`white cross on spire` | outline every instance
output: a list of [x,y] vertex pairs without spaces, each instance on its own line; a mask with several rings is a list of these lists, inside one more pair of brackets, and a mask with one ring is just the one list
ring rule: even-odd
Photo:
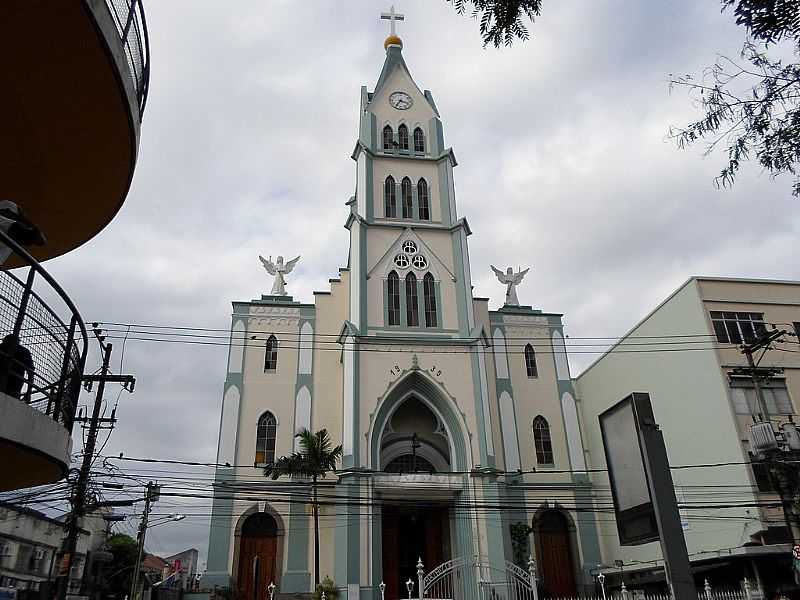
[[395,37],[396,33],[396,21],[404,21],[404,14],[395,13],[395,9],[392,4],[388,13],[381,13],[380,19],[390,20],[390,35]]

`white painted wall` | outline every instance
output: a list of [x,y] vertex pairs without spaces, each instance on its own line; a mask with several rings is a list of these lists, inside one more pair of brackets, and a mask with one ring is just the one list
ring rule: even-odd
[[[602,469],[606,467],[598,420],[598,415],[633,391],[650,393],[656,420],[664,435],[669,460],[672,465],[688,465],[704,463],[741,462],[745,459],[727,394],[726,385],[713,351],[658,352],[606,354],[577,378],[577,392],[581,400],[584,438],[593,468]],[[652,336],[707,332],[705,316],[695,282],[690,282],[630,332],[629,336]],[[690,501],[702,504],[703,497],[695,492],[718,486],[735,486],[725,498],[726,503],[755,502],[748,468],[745,464],[712,468],[673,470],[672,475],[679,494],[685,485],[694,491]],[[736,547],[749,540],[744,533],[747,521],[717,518],[713,520],[691,520],[685,534],[689,553]],[[598,523],[604,563],[609,564],[616,559],[645,561],[659,559],[661,555],[658,542],[632,547],[620,547],[614,521],[602,518]],[[748,509],[736,508],[707,511],[717,517],[741,517]],[[607,474],[596,473],[592,475],[593,483],[603,489],[609,485]],[[705,512],[697,510],[691,513],[701,518]],[[750,509],[754,518],[758,509]],[[682,347],[671,343],[670,349]]]

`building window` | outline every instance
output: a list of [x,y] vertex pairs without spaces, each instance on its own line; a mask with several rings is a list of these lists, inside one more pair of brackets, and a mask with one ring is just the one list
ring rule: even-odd
[[734,344],[750,343],[766,333],[766,328],[763,318],[763,313],[710,311],[710,313],[714,329],[718,342]]
[[401,183],[402,217],[405,219],[413,218],[413,210],[412,187],[411,181],[408,177],[404,177]]
[[388,325],[400,325],[400,302],[399,277],[395,271],[391,271],[388,277],[388,283],[387,287],[388,291],[387,295],[388,315]]
[[420,179],[417,185],[418,198],[419,216],[419,220],[430,220],[430,213],[427,183],[425,179]]
[[767,464],[758,460],[752,452],[748,452],[754,477],[757,487],[760,492],[773,492],[774,488],[772,485]]
[[554,459],[551,440],[549,425],[546,419],[540,415],[535,418],[533,422],[533,432],[537,464],[544,465],[550,465],[554,464]]
[[535,352],[531,344],[529,342],[525,347],[524,352],[525,364],[528,378],[534,378],[538,377],[538,368],[537,368]]
[[399,148],[402,150],[409,150],[409,140],[408,129],[405,124],[401,124],[398,128],[398,138]]
[[396,218],[396,185],[393,176],[388,176],[385,181],[384,191],[385,209],[385,217],[390,218]]
[[417,284],[417,279],[413,272],[409,272],[405,278],[406,290],[406,307],[407,325],[415,327],[419,325],[419,317],[417,299],[418,301]]
[[[762,393],[769,415],[789,415],[794,414],[793,406],[787,389],[785,380],[775,379],[761,384]],[[751,415],[760,413],[754,386],[751,379],[734,377],[730,382],[730,393],[736,415]]]
[[423,277],[423,291],[424,299],[425,319],[426,327],[438,327],[437,308],[435,290],[435,283],[433,277],[429,272]]
[[436,469],[428,460],[418,455],[405,454],[397,457],[390,461],[384,468],[384,472],[393,473],[412,473],[416,472],[431,473],[435,473]]
[[270,335],[266,342],[265,351],[264,371],[275,371],[277,367],[278,340],[274,335]]
[[393,136],[393,131],[391,126],[387,125],[383,128],[383,150],[389,150],[393,149],[394,145]]
[[414,145],[414,151],[420,153],[425,153],[425,147],[424,134],[421,128],[417,127],[413,131]]
[[267,411],[258,419],[257,430],[255,460],[255,465],[272,464],[275,460],[276,422],[274,415]]

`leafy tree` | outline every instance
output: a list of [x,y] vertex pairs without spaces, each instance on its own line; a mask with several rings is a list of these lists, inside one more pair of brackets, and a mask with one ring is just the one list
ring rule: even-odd
[[471,17],[479,20],[480,32],[484,42],[484,46],[491,44],[497,48],[501,45],[510,46],[517,38],[524,41],[529,39],[529,33],[523,21],[526,16],[533,23],[536,17],[540,15],[542,0],[445,0],[453,5],[458,13],[462,15],[466,13],[469,6],[473,7],[470,13]]
[[264,475],[270,477],[275,480],[282,476],[312,478],[312,509],[314,518],[315,548],[315,590],[319,585],[319,518],[317,484],[319,478],[324,478],[327,473],[335,470],[337,461],[342,458],[342,445],[333,448],[328,431],[324,428],[314,433],[304,427],[295,437],[299,440],[299,452],[295,452],[287,456],[281,457],[264,469]]
[[109,537],[105,549],[113,555],[113,559],[106,568],[105,584],[109,596],[124,597],[130,590],[133,571],[138,555],[138,544],[131,536],[118,533]]
[[[737,24],[746,28],[749,36],[738,59],[720,56],[699,81],[691,75],[669,76],[671,89],[678,87],[686,88],[704,113],[703,117],[683,127],[670,127],[670,135],[681,149],[700,141],[706,142],[706,155],[720,146],[726,146],[727,163],[715,180],[718,186],[731,187],[743,162],[754,158],[773,176],[789,174],[794,176],[793,195],[800,196],[800,65],[795,61],[785,62],[769,58],[766,52],[769,46],[784,41],[792,41],[795,54],[800,56],[800,3],[795,0],[720,0],[723,11],[732,9]],[[453,5],[459,14],[465,14],[470,6],[470,15],[479,21],[484,45],[509,46],[516,40],[528,40],[530,36],[524,21],[526,17],[532,22],[541,14],[542,0],[445,0]]]
[[744,45],[739,59],[720,56],[713,66],[708,67],[702,80],[696,80],[690,75],[670,76],[670,87],[686,87],[704,113],[703,117],[683,127],[670,127],[670,135],[681,149],[701,140],[706,142],[706,155],[722,145],[726,147],[727,163],[715,180],[718,186],[731,187],[742,163],[753,157],[774,177],[784,173],[794,175],[793,194],[800,197],[800,180],[797,176],[800,165],[800,63],[770,59],[766,53],[769,46],[784,40],[793,40],[795,56],[800,56],[800,4],[786,0],[722,0],[723,10],[733,6],[737,24],[747,28],[749,38]]

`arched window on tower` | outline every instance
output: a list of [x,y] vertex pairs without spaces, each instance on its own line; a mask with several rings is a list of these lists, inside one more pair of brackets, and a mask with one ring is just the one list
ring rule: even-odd
[[437,306],[435,292],[435,283],[431,273],[427,273],[423,279],[423,290],[426,327],[438,327]]
[[393,130],[390,125],[386,125],[383,129],[383,150],[390,150],[394,149]]
[[420,153],[425,153],[425,145],[424,134],[421,128],[416,127],[413,133],[414,147],[414,151]]
[[406,298],[406,307],[407,325],[410,326],[415,327],[419,326],[419,313],[418,302],[417,279],[413,272],[409,272],[405,278]]
[[396,186],[394,178],[392,176],[388,176],[385,181],[384,195],[385,205],[385,217],[390,218],[395,218],[397,214],[396,209]]
[[537,464],[544,465],[550,465],[554,464],[554,459],[550,431],[548,422],[543,416],[539,415],[533,420],[533,432]]
[[405,124],[401,124],[398,128],[398,138],[399,148],[402,150],[409,150],[409,137],[408,128]]
[[402,218],[408,219],[413,218],[413,209],[412,186],[411,180],[407,177],[404,177],[401,183]]
[[261,465],[273,463],[275,459],[276,421],[274,415],[268,411],[261,415],[258,421],[257,426],[255,460],[255,465]]
[[430,220],[430,212],[428,192],[428,187],[425,179],[421,179],[418,181],[417,188],[419,216],[419,220]]
[[388,325],[400,325],[400,289],[399,278],[396,272],[394,270],[389,273],[387,287],[387,301]]
[[528,378],[534,378],[538,377],[538,370],[536,360],[535,352],[531,344],[529,342],[525,347],[524,352],[525,364]]
[[266,342],[265,349],[264,371],[275,371],[277,367],[278,340],[274,335],[270,335]]

